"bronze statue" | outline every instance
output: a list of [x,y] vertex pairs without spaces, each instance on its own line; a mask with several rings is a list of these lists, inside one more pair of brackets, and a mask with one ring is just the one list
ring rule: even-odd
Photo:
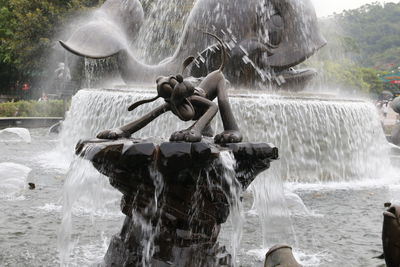
[[[123,137],[128,137],[145,126],[163,113],[170,111],[183,121],[195,120],[195,123],[187,129],[175,132],[170,136],[170,141],[176,141],[197,142],[201,141],[203,135],[208,136],[212,136],[212,130],[210,126],[211,121],[219,109],[221,114],[224,130],[221,134],[216,135],[214,139],[216,143],[234,143],[241,142],[242,136],[239,130],[231,109],[226,89],[226,81],[222,72],[224,68],[226,55],[223,41],[213,34],[205,33],[214,37],[219,41],[222,53],[222,63],[219,69],[207,75],[197,87],[188,81],[183,79],[182,75],[170,76],[166,77],[164,76],[157,78],[157,87],[158,95],[152,99],[139,101],[130,106],[128,110],[131,111],[140,105],[154,101],[160,97],[164,98],[166,103],[157,108],[145,115],[141,118],[119,128],[100,132],[97,137],[101,139],[117,139]],[[183,62],[183,69],[193,61],[194,57],[190,57]],[[216,97],[218,100],[218,107],[213,101]]]
[[388,267],[396,267],[400,266],[400,206],[396,205],[392,205],[383,213],[384,219],[382,232],[383,252],[384,250],[383,256]]
[[[398,120],[397,120],[395,125],[393,127],[391,133],[390,142],[398,146],[400,145],[400,124]],[[394,98],[390,105],[391,107],[397,114],[400,114],[400,97],[395,97],[397,98]],[[400,115],[396,115],[398,116]]]
[[291,247],[286,245],[275,245],[267,252],[264,267],[274,267],[278,266],[283,267],[301,267],[301,266],[296,260],[293,255]]
[[[154,65],[148,65],[141,62],[134,56],[133,49],[130,45],[143,21],[143,10],[138,0],[107,0],[101,9],[105,16],[93,18],[93,21],[77,29],[66,42],[60,41],[61,45],[69,51],[77,55],[92,58],[103,58],[114,56],[118,59],[120,75],[126,83],[145,82],[153,81],[159,76],[178,72],[182,61],[190,55],[196,55],[200,51],[202,61],[198,61],[190,69],[190,74],[197,77],[205,77],[213,69],[220,64],[218,54],[213,53],[215,43],[204,38],[198,29],[219,34],[224,34],[223,39],[228,45],[229,56],[224,73],[229,81],[233,84],[241,84],[254,86],[258,82],[279,85],[294,86],[299,83],[303,85],[317,73],[312,69],[293,70],[292,68],[311,56],[326,43],[319,31],[316,14],[310,0],[198,0],[191,11],[186,23],[179,43],[173,55]],[[130,9],[118,8],[122,5],[128,5]],[[116,20],[116,14],[120,14],[122,19]],[[127,17],[132,17],[131,22],[127,22]]]

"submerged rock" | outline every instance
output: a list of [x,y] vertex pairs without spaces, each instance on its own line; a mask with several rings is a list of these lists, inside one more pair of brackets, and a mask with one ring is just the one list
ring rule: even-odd
[[[231,257],[224,247],[220,247],[217,242],[221,224],[227,220],[233,193],[246,189],[259,173],[269,168],[271,161],[278,158],[278,149],[264,143],[239,143],[222,146],[207,142],[190,143],[182,142],[166,142],[159,145],[141,140],[129,139],[113,141],[96,140],[82,141],[77,146],[76,151],[80,156],[90,160],[98,171],[109,177],[111,185],[124,194],[121,203],[121,210],[127,216],[120,234],[114,236],[105,257],[105,266],[137,266],[143,264],[157,266],[232,266]],[[230,153],[236,160],[233,172],[233,182],[225,178],[226,169],[220,157],[221,153]]]

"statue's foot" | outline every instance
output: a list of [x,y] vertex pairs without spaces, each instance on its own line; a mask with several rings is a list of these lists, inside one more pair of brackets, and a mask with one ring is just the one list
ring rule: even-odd
[[237,143],[241,142],[243,137],[242,136],[240,132],[235,130],[228,130],[219,134],[214,137],[214,142],[217,143],[221,144],[228,143]]
[[113,140],[121,138],[126,138],[130,136],[131,135],[127,133],[118,128],[114,128],[116,129],[105,130],[97,134],[97,138],[102,139],[109,139]]
[[201,133],[192,129],[188,129],[186,130],[178,131],[172,134],[170,138],[170,141],[177,141],[196,142],[200,142],[202,138],[202,137]]

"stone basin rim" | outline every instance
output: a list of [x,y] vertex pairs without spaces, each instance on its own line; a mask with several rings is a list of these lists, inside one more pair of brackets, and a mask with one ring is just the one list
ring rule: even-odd
[[[288,93],[286,94],[282,92],[277,93],[269,92],[258,90],[259,91],[245,90],[238,90],[229,90],[228,92],[229,98],[234,99],[255,99],[255,100],[267,98],[273,100],[306,101],[338,103],[366,103],[368,99],[358,98],[342,98],[335,95],[334,94],[324,93],[302,92],[298,93]],[[123,93],[129,94],[132,93],[136,93],[156,96],[156,90],[154,86],[146,85],[148,88],[131,87],[129,88],[84,88],[79,91],[94,92]]]

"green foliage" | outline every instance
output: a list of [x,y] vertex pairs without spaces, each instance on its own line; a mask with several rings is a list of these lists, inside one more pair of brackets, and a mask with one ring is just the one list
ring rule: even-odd
[[0,117],[62,117],[64,112],[63,107],[63,102],[60,100],[52,100],[48,101],[24,101],[12,102],[0,103]]
[[323,67],[326,80],[330,83],[334,82],[336,85],[347,88],[357,89],[361,91],[365,92],[369,90],[369,86],[363,81],[361,71],[355,65],[348,62],[343,62],[339,63],[331,61],[325,61]]
[[82,1],[74,0],[57,1],[47,0],[0,0],[0,88],[7,86],[12,81],[20,80],[26,82],[31,82],[35,79],[39,79],[45,76],[44,70],[47,63],[49,53],[56,40],[52,40],[60,30],[59,26],[63,24],[75,15],[78,10],[82,12],[87,9],[98,5],[104,1],[98,0],[86,0]]
[[324,80],[326,84],[354,90],[355,89],[362,93],[371,94],[378,94],[385,89],[384,84],[378,77],[387,73],[370,68],[365,68],[358,65],[348,60],[337,61],[327,60],[323,61],[321,66]]
[[384,70],[390,70],[395,66],[400,66],[400,3],[389,3],[381,4],[377,2],[365,5],[357,9],[345,11],[342,13],[321,20],[321,29],[328,41],[327,47],[323,53],[324,59],[340,59],[344,58],[353,60],[356,63],[364,67],[369,67]]
[[379,3],[372,3],[353,10],[349,10],[321,20],[320,23],[321,30],[328,43],[327,45],[310,64],[320,65],[323,73],[325,82],[332,85],[337,85],[343,88],[354,89],[366,93],[377,94],[385,89],[400,90],[396,84],[391,89],[379,79],[379,75],[383,75],[387,72],[397,68],[400,64],[400,15],[400,3],[387,3],[383,5]]

